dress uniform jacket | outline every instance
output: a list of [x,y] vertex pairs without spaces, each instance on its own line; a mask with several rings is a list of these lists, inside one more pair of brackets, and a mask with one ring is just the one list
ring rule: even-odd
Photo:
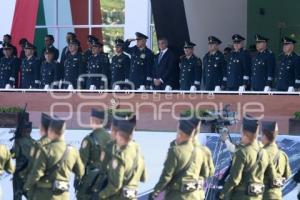
[[249,84],[249,80],[251,72],[251,58],[249,52],[246,50],[242,49],[238,51],[232,51],[229,56],[227,64],[226,77],[226,85],[228,90],[238,90],[239,86],[245,85]]
[[112,87],[115,82],[128,80],[129,78],[130,63],[130,59],[128,56],[123,53],[122,54],[113,56],[111,63],[111,70],[110,68],[111,74],[111,79]]
[[[51,86],[53,83],[53,87],[55,81],[59,81],[58,77],[59,63],[56,61],[52,61],[51,63],[44,61],[43,62],[41,66],[41,85],[42,89],[45,85],[47,85]],[[57,86],[57,83],[56,84]]]
[[180,67],[180,81],[179,79],[180,85],[180,90],[190,90],[191,86],[194,86],[198,89],[196,90],[200,90],[201,79],[202,73],[202,64],[201,60],[194,55],[193,55],[189,58],[188,58],[185,56],[183,56],[180,60],[179,69]]
[[[52,141],[48,144],[44,146],[41,150],[37,152],[36,156],[36,160],[33,168],[24,186],[24,190],[26,191],[30,190],[35,185],[35,192],[33,196],[33,200],[43,199],[46,200],[69,200],[69,194],[67,191],[63,192],[54,192],[52,188],[55,181],[68,182],[72,171],[79,179],[83,176],[84,172],[84,167],[80,158],[79,152],[74,147],[68,146],[66,144],[62,139],[58,139]],[[63,155],[68,147],[66,158],[60,167],[51,174],[46,174],[48,169],[56,164],[63,156]]]
[[103,87],[105,86],[105,83],[107,83],[107,87],[109,87],[108,83],[109,77],[108,79],[109,73],[109,64],[110,66],[108,55],[104,53],[101,53],[95,56],[93,55],[89,58],[87,68],[87,73],[93,75],[93,74],[100,75],[100,74],[104,76],[105,77],[89,77],[88,76],[86,89],[89,89],[91,85],[97,86],[95,87],[98,89],[108,89]]
[[4,145],[0,145],[0,174],[1,176],[4,172],[4,171],[11,174],[13,173],[15,168],[14,167],[11,159],[11,155],[9,151]]
[[21,88],[26,88],[24,89],[39,87],[40,81],[40,62],[35,56],[31,56],[33,57],[23,59],[21,67],[21,73],[22,71],[21,78]]
[[[145,173],[146,173],[144,160],[140,152],[139,147],[137,143],[131,141],[124,147],[120,148],[114,143],[112,150],[111,159],[108,164],[107,169],[108,179],[108,183],[106,187],[98,194],[100,199],[114,200],[127,199],[122,196],[123,191],[127,189],[133,190],[137,190],[140,182],[145,182]],[[131,199],[136,199],[135,197]]]
[[158,90],[165,89],[166,86],[168,85],[174,88],[174,76],[176,62],[174,54],[172,53],[170,49],[168,49],[161,57],[161,53],[156,54],[154,59],[153,74],[153,79],[160,79],[163,81],[161,85],[157,87],[153,85],[154,88]]
[[287,91],[290,86],[291,86],[295,88],[299,88],[300,82],[300,60],[299,56],[295,53],[293,51],[293,53],[289,55],[281,54],[279,60],[279,64],[277,68],[277,80],[276,89],[280,91]]
[[273,53],[269,50],[268,49],[262,52],[257,52],[256,56],[253,58],[251,72],[251,86],[254,91],[263,91],[265,86],[272,86],[272,82],[274,77],[275,63],[275,57]]
[[[194,146],[193,141],[189,141],[181,144],[172,145],[175,143],[173,141],[171,144],[168,153],[166,161],[165,161],[163,170],[159,180],[154,189],[155,192],[165,190],[165,200],[191,200],[204,199],[204,192],[200,189],[194,191],[182,193],[181,189],[182,185],[187,181],[199,181],[199,180],[207,177],[207,167],[205,161],[205,157],[203,151],[199,148]],[[195,150],[195,158],[191,161],[191,165],[180,177],[176,177],[175,180],[171,179],[183,169],[189,161],[193,153]]]
[[15,84],[17,77],[19,66],[19,61],[17,57],[15,56],[11,56],[13,57],[7,58],[4,57],[0,59],[0,88],[4,88],[6,84],[10,84],[12,88]]
[[78,79],[81,74],[85,74],[86,70],[86,68],[84,60],[82,53],[78,52],[77,53],[73,55],[69,54],[66,59],[64,63],[64,80],[66,84],[68,83],[73,85],[74,88],[78,88],[77,83]]
[[87,63],[93,55],[92,50],[91,49],[87,49],[84,53],[84,56]]
[[144,49],[141,49],[136,46],[132,47],[128,47],[130,43],[126,42],[125,41],[124,48],[125,46],[124,51],[131,55],[131,60],[129,76],[129,81],[131,81],[134,85],[137,90],[141,85],[148,86],[152,85],[153,75],[152,76],[154,57],[153,53],[149,48],[145,47]]
[[204,57],[203,60],[203,69],[204,67],[203,74],[203,79],[205,87],[205,90],[214,90],[216,86],[222,86],[223,84],[223,79],[226,74],[226,62],[223,54],[219,51],[218,51],[214,54],[207,53]]
[[[230,174],[227,180],[221,193],[221,195],[225,195],[224,199],[237,200],[258,200],[262,199],[262,195],[255,196],[251,196],[247,193],[248,189],[249,183],[256,183],[263,184],[266,179],[273,181],[276,176],[275,170],[273,165],[269,156],[265,150],[260,148],[257,142],[253,142],[252,144],[241,147],[235,154],[233,158],[232,165],[230,170]],[[257,162],[259,152],[262,154],[261,159]],[[264,174],[268,174],[267,178]],[[253,167],[254,165],[257,165],[253,168]]]
[[82,179],[80,187],[77,194],[77,198],[80,199],[89,199],[91,194],[87,191],[90,190],[93,186],[93,182],[95,182],[95,178],[102,168],[102,162],[104,161],[105,155],[105,147],[107,143],[111,141],[111,139],[109,133],[105,130],[101,128],[102,129],[97,129],[95,130],[83,139],[80,150],[80,156],[82,160],[86,170],[85,169],[85,174]]
[[[277,178],[285,178],[286,181],[291,175],[291,171],[288,157],[283,151],[279,150],[275,142],[264,147],[270,157],[270,158],[274,165],[277,174],[276,175]],[[268,181],[268,177],[266,177],[264,183],[265,181],[265,186],[266,186],[263,198],[265,200],[281,200],[283,195],[282,194],[282,188],[274,187],[272,187],[272,182]]]

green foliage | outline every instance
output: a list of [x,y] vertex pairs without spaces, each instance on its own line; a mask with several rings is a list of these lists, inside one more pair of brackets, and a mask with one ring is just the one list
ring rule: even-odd
[[300,111],[296,112],[294,114],[295,119],[300,119]]
[[22,111],[23,110],[19,107],[0,107],[0,113],[18,113]]
[[184,111],[181,113],[181,116],[186,117],[196,116],[197,118],[206,117],[207,115],[207,111],[209,110],[205,109],[201,109],[197,110],[193,109],[189,109]]

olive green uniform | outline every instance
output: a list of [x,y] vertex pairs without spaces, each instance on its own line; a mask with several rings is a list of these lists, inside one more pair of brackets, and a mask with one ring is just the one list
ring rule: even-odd
[[[69,194],[67,191],[63,192],[54,192],[52,188],[55,181],[59,181],[64,183],[68,183],[70,178],[71,172],[74,172],[79,179],[83,176],[84,172],[84,167],[79,154],[78,150],[70,146],[67,146],[64,140],[60,139],[52,141],[39,150],[36,155],[36,160],[34,164],[33,168],[24,186],[24,191],[30,191],[35,184],[35,192],[32,199],[37,200],[43,199],[44,200],[69,200]],[[61,163],[60,167],[51,173],[48,174],[47,171],[57,164],[62,158],[66,150],[67,148],[68,150],[66,157],[63,163]]]
[[[250,196],[247,191],[248,189],[249,183],[256,183],[263,184],[265,179],[269,180],[273,180],[275,177],[275,171],[270,159],[266,151],[260,148],[258,142],[254,141],[252,144],[248,145],[240,146],[239,150],[235,154],[233,157],[232,165],[230,170],[230,174],[225,184],[220,196],[224,196],[224,199],[233,200],[258,200],[262,199],[262,194],[255,196]],[[261,154],[261,158],[257,163],[258,156],[258,152],[262,153]]]
[[[290,175],[291,177],[291,170],[290,168],[288,156],[282,151],[278,149],[278,147],[275,142],[265,146],[264,148],[267,152],[270,157],[271,161],[273,161],[274,166],[277,174],[276,177],[279,178],[284,178],[286,181]],[[268,181],[267,176],[264,182],[265,182],[265,186],[266,186],[263,198],[265,200],[281,200],[282,198],[282,188],[280,187],[276,187],[272,186],[273,182]]]
[[4,172],[5,170],[8,173],[12,174],[14,172],[15,168],[13,165],[11,158],[11,155],[9,151],[4,145],[0,145],[0,177]]
[[[201,188],[188,192],[183,193],[181,190],[182,186],[190,182],[205,181],[202,179],[208,177],[208,166],[206,166],[206,157],[203,149],[198,147],[193,144],[193,141],[189,141],[181,144],[171,143],[168,153],[167,158],[164,164],[164,168],[160,177],[159,181],[154,188],[154,192],[159,192],[165,189],[165,200],[200,200],[204,199],[204,195],[203,188]],[[178,176],[182,169],[184,169],[189,162],[193,153],[195,151],[193,160],[191,160],[191,164],[188,169],[186,169],[182,175]]]
[[137,199],[135,198],[124,198],[123,194],[124,190],[128,190],[137,191],[140,182],[144,182],[146,177],[146,172],[145,167],[144,160],[140,153],[138,144],[132,141],[126,146],[120,149],[115,143],[112,147],[111,159],[108,164],[107,168],[108,182],[107,186],[102,190],[100,191],[98,195],[100,199],[118,200],[123,199]]
[[95,180],[102,167],[102,163],[105,157],[105,151],[104,149],[107,143],[111,141],[111,139],[110,135],[105,129],[101,128],[95,130],[83,139],[80,150],[80,155],[82,160],[85,167],[85,174],[82,179],[80,186],[78,189],[77,195],[77,199],[80,200],[90,199],[91,197],[91,191],[96,180]]

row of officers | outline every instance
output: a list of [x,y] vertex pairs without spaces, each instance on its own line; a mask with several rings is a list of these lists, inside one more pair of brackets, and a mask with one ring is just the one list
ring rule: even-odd
[[[0,88],[12,88],[16,87],[25,88],[84,89],[141,89],[168,90],[177,89],[177,84],[179,79],[179,89],[192,91],[201,90],[225,90],[236,91],[241,89],[246,90],[260,91],[274,89],[278,91],[293,91],[298,89],[300,85],[300,57],[294,52],[296,41],[292,38],[286,37],[282,38],[283,48],[277,63],[274,53],[268,49],[268,38],[255,34],[256,52],[254,56],[250,55],[249,51],[244,49],[245,38],[238,34],[232,35],[233,51],[225,56],[219,49],[221,40],[213,36],[208,36],[208,53],[204,56],[203,61],[194,54],[194,43],[186,41],[183,47],[184,53],[179,60],[179,67],[176,57],[168,47],[168,41],[165,37],[158,39],[159,53],[155,55],[146,45],[148,37],[138,31],[135,38],[124,41],[118,38],[115,42],[115,53],[111,60],[103,50],[103,44],[95,37],[89,34],[88,39],[89,49],[83,53],[74,33],[68,33],[66,39],[68,44],[63,50],[60,61],[58,63],[59,51],[53,45],[54,39],[52,35],[46,35],[45,40],[45,46],[40,57],[35,56],[36,49],[34,45],[25,40],[21,41],[23,49],[21,59],[21,69],[19,69],[20,60],[16,57],[16,49],[7,38],[0,52],[0,57],[3,53],[0,63]],[[20,81],[17,86],[17,75],[19,70],[21,71]],[[136,40],[136,46],[129,47],[131,42]]]
[[[135,116],[131,113],[115,112],[112,122],[110,135],[104,127],[105,112],[93,109],[91,113],[90,123],[93,130],[83,140],[79,151],[64,141],[65,122],[58,118],[42,114],[40,132],[41,138],[36,142],[30,137],[31,127],[27,122],[21,137],[17,139],[10,153],[4,146],[0,146],[0,166],[1,172],[14,173],[13,183],[14,189],[14,200],[21,200],[23,196],[32,200],[69,200],[69,181],[72,171],[75,175],[74,185],[77,199],[82,200],[98,199],[121,200],[137,200],[139,183],[146,181],[145,163],[138,144],[132,139],[136,124]],[[278,133],[277,122],[263,121],[261,142],[257,141],[258,127],[258,121],[247,115],[243,120],[243,125],[240,144],[233,145],[226,136],[222,136],[223,141],[231,152],[233,157],[228,176],[224,178],[225,183],[222,188],[213,199],[244,200],[277,200],[282,199],[282,187],[291,175],[288,156],[278,148],[275,141]],[[165,200],[200,200],[207,199],[207,193],[214,187],[207,177],[214,177],[214,165],[218,164],[213,162],[210,150],[205,146],[199,143],[197,136],[200,129],[200,122],[196,117],[188,118],[184,117],[179,120],[176,137],[170,144],[162,172],[158,181],[148,199],[153,200],[163,194]],[[16,170],[11,161],[11,156],[16,159]],[[300,173],[293,178],[298,182]],[[205,192],[205,181],[207,187]]]

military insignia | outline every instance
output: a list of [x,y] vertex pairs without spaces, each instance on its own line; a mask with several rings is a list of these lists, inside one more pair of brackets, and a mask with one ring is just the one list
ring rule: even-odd
[[84,148],[82,149],[86,148],[87,144],[88,144],[87,140],[84,140],[82,143],[81,148]]
[[115,159],[113,159],[112,164],[112,168],[115,169],[118,167],[118,161]]
[[79,59],[75,58],[72,60],[76,61]]
[[140,58],[145,59],[146,55],[145,54],[141,54],[140,57]]
[[217,57],[216,56],[216,60],[219,60],[221,58]]

